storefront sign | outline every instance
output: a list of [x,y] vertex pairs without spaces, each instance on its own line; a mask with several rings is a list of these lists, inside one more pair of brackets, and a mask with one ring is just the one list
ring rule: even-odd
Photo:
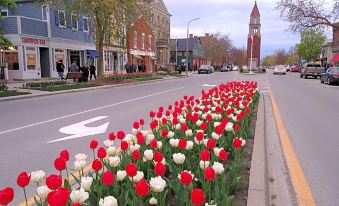
[[134,55],[147,56],[151,56],[152,57],[153,56],[154,58],[155,54],[154,52],[143,51],[137,50],[130,50],[130,54]]
[[32,44],[37,45],[46,45],[46,41],[43,39],[39,39],[27,37],[21,37],[22,41],[22,43]]

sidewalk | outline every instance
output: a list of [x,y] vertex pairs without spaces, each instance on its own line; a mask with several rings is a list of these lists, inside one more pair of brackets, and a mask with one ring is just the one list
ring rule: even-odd
[[[45,96],[63,94],[67,93],[71,93],[87,91],[91,90],[104,89],[123,86],[131,85],[136,84],[145,84],[151,82],[163,81],[181,78],[187,78],[186,74],[181,76],[182,77],[166,76],[162,79],[160,79],[144,81],[129,83],[116,84],[108,85],[93,87],[77,89],[58,91],[53,92],[37,90],[29,89],[21,89],[26,82],[24,81],[17,82],[19,81],[12,82],[7,84],[8,88],[8,90],[16,90],[19,92],[29,92],[30,94],[15,96],[6,97],[2,97],[0,98],[0,102],[2,101],[6,101],[22,99],[32,98]],[[189,77],[190,77],[194,74],[189,74],[188,78]]]
[[297,205],[297,202],[287,166],[280,141],[274,116],[271,101],[269,94],[261,94],[259,103],[256,127],[250,175],[247,204],[249,206],[269,206],[273,205],[278,206],[278,205],[291,206]]

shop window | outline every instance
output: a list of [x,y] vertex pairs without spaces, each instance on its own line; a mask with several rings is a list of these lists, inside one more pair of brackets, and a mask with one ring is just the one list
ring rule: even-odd
[[134,46],[132,47],[137,48],[137,31],[134,31],[133,41],[134,45],[133,43]]
[[59,10],[58,12],[59,26],[60,27],[66,27],[66,24],[65,11],[63,11]]
[[36,47],[26,47],[26,66],[27,70],[36,70],[37,66],[37,56],[36,51],[37,53]]
[[87,17],[83,17],[83,31],[88,32],[89,30],[89,25],[88,18]]
[[1,10],[1,16],[8,16],[8,10],[6,8],[5,10]]
[[113,64],[114,62],[113,57],[113,53],[110,51],[104,51],[104,66],[105,72],[113,71]]
[[54,70],[56,70],[56,63],[60,61],[58,60],[62,60],[62,61],[65,65],[65,51],[62,49],[55,49],[54,52],[54,59],[55,65]]
[[2,61],[1,60],[2,64],[7,63],[8,65],[8,69],[11,70],[19,70],[19,61],[18,52],[16,47],[9,47],[4,50],[4,62]]
[[142,49],[145,49],[145,35],[146,34],[142,33]]
[[73,14],[71,16],[72,29],[74,30],[78,30],[78,19],[77,15]]

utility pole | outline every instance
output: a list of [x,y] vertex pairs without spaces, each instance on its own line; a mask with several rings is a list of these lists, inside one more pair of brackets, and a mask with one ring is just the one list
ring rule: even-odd
[[196,18],[194,19],[193,19],[188,22],[187,29],[187,41],[186,56],[186,76],[188,76],[188,60],[189,56],[188,51],[189,43],[188,45],[189,39],[189,27],[190,23],[196,20],[200,19],[201,18]]

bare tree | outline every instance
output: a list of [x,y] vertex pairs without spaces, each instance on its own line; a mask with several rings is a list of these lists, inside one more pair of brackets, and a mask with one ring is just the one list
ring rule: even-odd
[[240,67],[242,67],[245,63],[246,65],[246,57],[247,53],[245,49],[241,48],[237,48],[233,47],[230,52],[231,54],[233,64],[238,65]]
[[332,9],[326,8],[326,4],[324,0],[280,0],[277,4],[276,9],[280,11],[281,17],[286,21],[290,23],[289,29],[295,32],[301,32],[308,28],[312,28],[318,30],[322,30],[328,27],[339,29],[339,0],[332,0],[332,6],[331,4]]
[[230,61],[230,50],[232,47],[232,42],[229,37],[230,36],[219,33],[216,33],[207,37],[203,37],[204,39],[203,45],[205,49],[205,53],[206,57],[212,64],[217,65],[221,65],[229,61]]

